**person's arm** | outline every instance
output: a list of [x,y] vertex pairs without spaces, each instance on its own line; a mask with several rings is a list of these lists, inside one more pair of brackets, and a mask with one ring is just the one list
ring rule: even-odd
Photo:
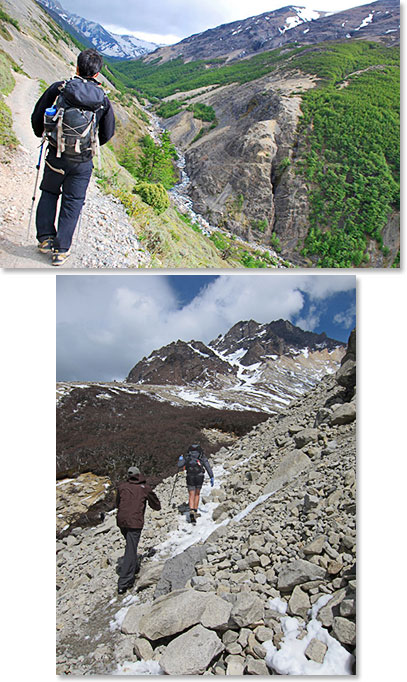
[[161,504],[156,494],[151,490],[150,491],[147,498],[148,503],[151,508],[157,511],[161,510]]
[[31,116],[31,123],[34,133],[38,137],[42,137],[44,130],[44,114],[46,109],[52,106],[59,93],[59,88],[63,81],[60,81],[50,85],[37,102]]
[[212,487],[214,483],[214,478],[213,471],[210,465],[208,460],[204,454],[201,459],[202,459],[202,462],[207,472],[210,479],[211,485]]
[[105,101],[105,108],[100,119],[98,129],[99,141],[100,145],[103,145],[110,140],[113,136],[115,132],[115,118],[112,106],[108,98],[106,96]]

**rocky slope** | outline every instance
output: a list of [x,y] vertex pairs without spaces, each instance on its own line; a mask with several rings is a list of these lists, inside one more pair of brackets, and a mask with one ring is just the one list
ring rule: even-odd
[[[196,211],[202,214],[213,224],[223,226],[242,237],[268,243],[276,221],[281,215],[281,206],[276,214],[277,175],[281,162],[288,157],[296,143],[296,131],[300,113],[301,96],[293,94],[314,87],[315,81],[312,77],[299,75],[289,77],[273,74],[239,86],[235,84],[221,87],[193,96],[191,103],[202,103],[215,109],[218,125],[195,142],[196,135],[204,128],[204,124],[193,116],[193,112],[185,110],[164,122],[176,145],[184,150],[190,182],[190,194]],[[299,222],[307,226],[307,214],[303,209],[307,199],[304,181],[290,197],[289,202],[302,217]],[[294,229],[285,221],[286,231],[293,235],[293,229],[301,231],[296,220]]]
[[178,482],[173,493],[174,476],[163,481],[155,489],[162,502],[161,512],[148,511],[140,545],[141,569],[134,586],[125,597],[117,597],[115,568],[123,553],[123,543],[112,512],[95,528],[77,528],[57,544],[57,674],[259,674],[353,674],[355,661],[356,575],[355,437],[356,415],[355,366],[356,339],[353,333],[343,364],[336,376],[325,377],[305,398],[295,401],[283,414],[272,417],[232,444],[223,448],[212,458],[215,474],[215,488],[204,485],[200,517],[195,528],[187,523],[184,484]]
[[262,51],[269,50],[294,42],[311,44],[331,40],[348,39],[354,37],[371,40],[386,35],[390,42],[400,41],[400,6],[398,0],[380,0],[375,2],[339,12],[319,11],[308,10],[300,6],[287,6],[242,20],[226,24],[189,37],[175,45],[162,47],[148,57],[147,61],[160,57],[163,62],[180,57],[185,61],[201,59],[225,58],[229,61],[243,58]]

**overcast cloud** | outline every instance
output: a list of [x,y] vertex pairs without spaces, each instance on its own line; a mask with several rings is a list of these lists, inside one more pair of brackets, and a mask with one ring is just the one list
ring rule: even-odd
[[[140,0],[89,0],[85,3],[81,0],[62,0],[61,3],[64,8],[85,18],[100,23],[108,29],[118,33],[134,33],[140,37],[157,42],[176,42],[188,36],[222,24],[235,21],[290,5],[290,2],[282,0],[253,0],[249,3],[245,0],[151,0],[147,2]],[[364,4],[355,0],[337,0],[327,3],[320,0],[301,0],[297,5],[310,9],[334,12]]]
[[[315,329],[329,297],[335,293],[355,289],[355,276],[263,275],[234,275],[222,276],[206,285],[188,305],[180,307],[177,292],[171,284],[171,278],[163,275],[143,275],[113,276],[58,276],[57,281],[57,380],[109,380],[125,378],[134,364],[154,350],[178,339],[188,341],[192,339],[208,342],[229,330],[232,325],[241,320],[251,319],[264,323],[281,318],[290,320],[307,330]],[[305,299],[304,293],[311,297],[310,311],[306,318],[302,316]],[[337,324],[343,324],[347,310],[336,310],[335,314],[342,315]]]

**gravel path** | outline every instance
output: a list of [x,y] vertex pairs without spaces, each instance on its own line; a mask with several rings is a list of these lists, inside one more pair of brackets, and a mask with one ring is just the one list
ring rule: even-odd
[[[15,73],[16,85],[7,102],[13,113],[13,128],[21,144],[17,151],[11,155],[3,157],[0,162],[1,184],[0,211],[0,268],[51,268],[50,256],[38,252],[35,234],[35,208],[29,232],[28,228],[39,150],[39,141],[31,130],[30,115],[39,93],[37,81]],[[71,257],[63,267],[64,270],[76,268],[139,268],[149,267],[150,257],[140,246],[131,223],[124,208],[116,198],[102,193],[92,177],[82,217],[74,236]],[[40,194],[37,189],[37,201]]]

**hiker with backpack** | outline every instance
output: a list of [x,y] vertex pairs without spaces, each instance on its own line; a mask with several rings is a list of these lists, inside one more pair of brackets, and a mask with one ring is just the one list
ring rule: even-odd
[[[37,207],[36,220],[38,247],[41,253],[52,254],[52,265],[58,266],[63,264],[69,256],[73,236],[84,202],[93,167],[92,159],[99,144],[104,145],[115,133],[115,119],[112,106],[100,83],[96,80],[102,67],[103,60],[95,49],[87,49],[78,54],[76,75],[69,80],[55,82],[45,91],[36,104],[31,117],[32,127],[36,136],[48,141],[48,148],[42,182],[40,186],[42,193]],[[59,195],[62,194],[60,211],[57,230],[54,228]]]
[[210,479],[212,488],[214,484],[214,477],[213,472],[208,460],[199,444],[192,444],[189,448],[185,456],[181,455],[178,460],[178,470],[186,469],[186,480],[189,496],[189,516],[191,523],[195,524],[198,513],[198,509],[200,493],[203,484],[205,469]]
[[147,503],[153,509],[157,511],[161,509],[161,504],[157,496],[140,471],[139,467],[133,466],[128,469],[128,479],[118,483],[116,494],[117,518],[117,524],[126,541],[124,558],[120,568],[120,573],[118,583],[118,593],[123,594],[133,586],[136,572],[138,568],[137,549],[144,522],[145,511]]

